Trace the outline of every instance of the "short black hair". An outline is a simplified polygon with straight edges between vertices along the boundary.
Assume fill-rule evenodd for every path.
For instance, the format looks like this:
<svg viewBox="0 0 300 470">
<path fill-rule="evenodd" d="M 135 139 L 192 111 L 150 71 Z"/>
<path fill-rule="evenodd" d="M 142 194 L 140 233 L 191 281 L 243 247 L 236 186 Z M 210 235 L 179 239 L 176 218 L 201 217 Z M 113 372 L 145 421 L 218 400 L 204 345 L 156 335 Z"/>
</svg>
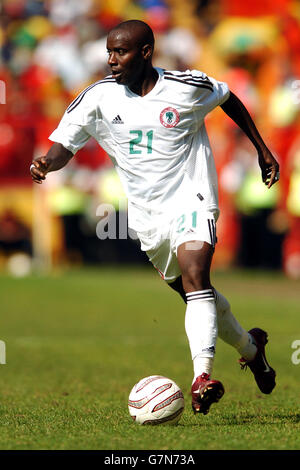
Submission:
<svg viewBox="0 0 300 470">
<path fill-rule="evenodd" d="M 146 23 L 140 20 L 129 20 L 122 22 L 117 25 L 113 27 L 111 31 L 114 31 L 122 29 L 130 30 L 139 30 L 141 34 L 140 37 L 141 37 L 139 46 L 142 46 L 146 44 L 148 44 L 152 46 L 152 50 L 154 48 L 155 40 L 153 32 L 150 26 Z"/>
</svg>

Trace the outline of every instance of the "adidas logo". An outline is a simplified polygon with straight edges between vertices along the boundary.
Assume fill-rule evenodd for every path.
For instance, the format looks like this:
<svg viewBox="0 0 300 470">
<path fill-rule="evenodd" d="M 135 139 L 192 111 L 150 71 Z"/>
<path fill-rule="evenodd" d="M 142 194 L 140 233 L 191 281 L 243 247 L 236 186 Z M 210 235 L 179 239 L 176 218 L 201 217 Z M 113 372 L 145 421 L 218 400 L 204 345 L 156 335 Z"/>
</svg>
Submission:
<svg viewBox="0 0 300 470">
<path fill-rule="evenodd" d="M 215 347 L 213 346 L 212 346 L 202 349 L 201 353 L 202 351 L 202 353 L 207 352 L 215 353 Z"/>
<path fill-rule="evenodd" d="M 124 123 L 120 116 L 118 115 L 112 120 L 112 124 L 124 124 Z"/>
</svg>

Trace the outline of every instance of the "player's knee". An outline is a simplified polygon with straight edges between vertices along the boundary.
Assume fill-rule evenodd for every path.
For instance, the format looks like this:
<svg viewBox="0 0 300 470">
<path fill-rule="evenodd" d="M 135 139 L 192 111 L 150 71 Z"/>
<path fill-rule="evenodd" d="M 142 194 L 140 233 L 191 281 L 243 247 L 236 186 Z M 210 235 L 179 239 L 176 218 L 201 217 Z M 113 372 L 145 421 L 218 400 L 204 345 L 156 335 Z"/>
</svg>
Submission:
<svg viewBox="0 0 300 470">
<path fill-rule="evenodd" d="M 183 285 L 186 292 L 201 290 L 211 288 L 209 272 L 204 268 L 200 266 L 196 265 L 189 265 L 186 269 L 182 275 Z"/>
</svg>

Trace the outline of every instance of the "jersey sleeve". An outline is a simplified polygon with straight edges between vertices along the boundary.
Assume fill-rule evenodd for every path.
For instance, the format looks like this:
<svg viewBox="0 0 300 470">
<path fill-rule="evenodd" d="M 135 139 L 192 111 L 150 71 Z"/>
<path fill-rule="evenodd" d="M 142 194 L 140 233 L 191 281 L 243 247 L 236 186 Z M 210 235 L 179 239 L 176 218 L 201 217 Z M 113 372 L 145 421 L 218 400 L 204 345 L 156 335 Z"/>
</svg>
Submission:
<svg viewBox="0 0 300 470">
<path fill-rule="evenodd" d="M 214 108 L 221 105 L 228 99 L 230 92 L 229 88 L 226 82 L 217 81 L 217 80 L 211 77 L 208 77 L 209 81 L 213 84 L 213 93 L 211 97 L 212 103 L 214 104 Z"/>
<path fill-rule="evenodd" d="M 96 121 L 96 111 L 94 107 L 88 99 L 82 99 L 80 94 L 70 105 L 65 112 L 58 126 L 49 137 L 49 140 L 60 143 L 67 149 L 73 153 L 73 155 L 84 146 L 92 135 L 91 131 Z"/>
<path fill-rule="evenodd" d="M 230 92 L 228 85 L 225 82 L 219 81 L 202 73 L 198 71 L 193 71 L 193 75 L 199 84 L 198 88 L 196 89 L 197 99 L 196 98 L 197 103 L 201 108 L 201 114 L 204 116 L 217 107 L 221 105 L 228 99 Z"/>
</svg>

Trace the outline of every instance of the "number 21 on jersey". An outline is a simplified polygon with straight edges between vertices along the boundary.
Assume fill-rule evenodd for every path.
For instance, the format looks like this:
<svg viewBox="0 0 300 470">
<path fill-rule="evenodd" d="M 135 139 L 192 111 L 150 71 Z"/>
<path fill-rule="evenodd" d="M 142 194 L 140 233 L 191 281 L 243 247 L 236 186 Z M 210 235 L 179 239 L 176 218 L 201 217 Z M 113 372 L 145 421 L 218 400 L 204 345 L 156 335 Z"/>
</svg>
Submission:
<svg viewBox="0 0 300 470">
<path fill-rule="evenodd" d="M 140 148 L 136 148 L 142 144 L 144 148 L 144 144 L 146 138 L 146 145 L 147 153 L 150 154 L 152 153 L 153 129 L 149 131 L 144 135 L 142 130 L 131 130 L 130 133 L 136 135 L 136 137 L 131 139 L 129 143 L 129 153 L 132 154 L 141 154 L 142 150 Z"/>
</svg>

